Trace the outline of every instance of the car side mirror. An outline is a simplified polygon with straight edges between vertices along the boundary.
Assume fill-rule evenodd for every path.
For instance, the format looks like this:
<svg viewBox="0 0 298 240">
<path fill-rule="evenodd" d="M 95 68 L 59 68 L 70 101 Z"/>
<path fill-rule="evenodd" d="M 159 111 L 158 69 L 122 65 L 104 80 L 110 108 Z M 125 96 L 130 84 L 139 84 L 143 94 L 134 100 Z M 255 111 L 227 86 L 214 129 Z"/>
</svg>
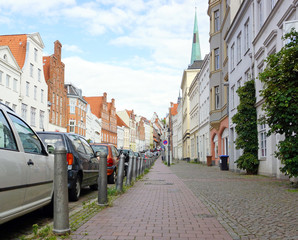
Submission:
<svg viewBox="0 0 298 240">
<path fill-rule="evenodd" d="M 54 154 L 54 151 L 55 149 L 53 145 L 47 145 L 47 150 L 49 154 Z"/>
<path fill-rule="evenodd" d="M 100 157 L 100 153 L 102 153 L 100 151 L 96 151 L 95 153 L 95 157 Z"/>
</svg>

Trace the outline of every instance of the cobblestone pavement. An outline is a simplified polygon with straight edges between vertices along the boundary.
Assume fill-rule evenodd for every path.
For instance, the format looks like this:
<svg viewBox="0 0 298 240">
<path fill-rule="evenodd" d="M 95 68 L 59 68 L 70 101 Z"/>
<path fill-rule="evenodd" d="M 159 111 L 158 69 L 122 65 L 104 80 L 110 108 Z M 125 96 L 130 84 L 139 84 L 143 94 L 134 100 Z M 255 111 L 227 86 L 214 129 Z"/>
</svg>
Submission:
<svg viewBox="0 0 298 240">
<path fill-rule="evenodd" d="M 212 240 L 220 239 L 225 240 L 232 240 L 232 238 L 217 219 L 217 216 L 210 214 L 208 209 L 173 172 L 158 159 L 153 167 L 150 171 L 143 179 L 136 182 L 135 185 L 124 194 L 114 201 L 113 206 L 103 210 L 70 235 L 70 239 L 120 239 L 127 240 L 131 239 L 138 240 L 144 240 L 148 239 L 153 240 L 193 240 L 198 239 L 203 240 L 207 239 Z"/>
<path fill-rule="evenodd" d="M 236 173 L 228 171 L 220 171 L 218 166 L 209 167 L 199 164 L 187 163 L 184 161 L 179 161 L 170 167 L 172 172 L 180 178 L 188 187 L 208 208 L 211 214 L 214 215 L 230 234 L 235 239 L 250 239 L 267 240 L 271 239 L 290 240 L 298 239 L 298 192 L 289 190 L 291 187 L 288 181 L 261 176 L 255 176 Z"/>
</svg>

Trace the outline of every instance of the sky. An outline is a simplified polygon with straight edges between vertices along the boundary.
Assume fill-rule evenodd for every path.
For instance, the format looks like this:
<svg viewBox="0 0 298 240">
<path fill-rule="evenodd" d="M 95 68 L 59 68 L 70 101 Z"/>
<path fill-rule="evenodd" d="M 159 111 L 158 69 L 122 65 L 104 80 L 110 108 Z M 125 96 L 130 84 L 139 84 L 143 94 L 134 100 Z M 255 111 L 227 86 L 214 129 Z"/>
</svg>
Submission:
<svg viewBox="0 0 298 240">
<path fill-rule="evenodd" d="M 84 96 L 102 96 L 105 91 L 109 102 L 114 97 L 117 111 L 133 109 L 136 114 L 150 119 L 155 111 L 161 119 L 169 112 L 170 102 L 177 103 L 183 72 L 190 63 L 195 11 L 197 11 L 199 33 L 202 59 L 209 51 L 209 18 L 207 14 L 208 0 L 54 0 L 0 0 L 0 35 L 19 34 L 25 34 L 39 32 L 45 45 L 44 52 L 45 57 L 54 53 L 54 41 L 59 40 L 62 45 L 62 60 L 65 64 L 65 82 L 73 84 L 82 90 Z"/>
</svg>

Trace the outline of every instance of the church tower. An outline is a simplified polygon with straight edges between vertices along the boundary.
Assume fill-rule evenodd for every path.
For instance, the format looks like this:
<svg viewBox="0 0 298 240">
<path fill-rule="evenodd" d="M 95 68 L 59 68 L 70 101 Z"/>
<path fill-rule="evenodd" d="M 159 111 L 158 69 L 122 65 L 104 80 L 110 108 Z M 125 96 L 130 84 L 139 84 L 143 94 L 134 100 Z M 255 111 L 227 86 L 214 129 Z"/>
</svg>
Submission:
<svg viewBox="0 0 298 240">
<path fill-rule="evenodd" d="M 200 45 L 199 36 L 197 20 L 197 12 L 195 9 L 195 16 L 194 25 L 193 34 L 192 51 L 190 65 L 191 65 L 197 60 L 201 60 L 201 54 Z"/>
</svg>

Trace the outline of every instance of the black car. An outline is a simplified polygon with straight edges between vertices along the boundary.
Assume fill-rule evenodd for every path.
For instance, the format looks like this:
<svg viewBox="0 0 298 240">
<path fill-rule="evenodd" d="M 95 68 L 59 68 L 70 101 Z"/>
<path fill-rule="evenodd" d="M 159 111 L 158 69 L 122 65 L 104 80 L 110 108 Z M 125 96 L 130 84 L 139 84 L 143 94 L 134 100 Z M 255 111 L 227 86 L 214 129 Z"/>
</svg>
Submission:
<svg viewBox="0 0 298 240">
<path fill-rule="evenodd" d="M 45 145 L 52 145 L 54 148 L 58 146 L 64 146 L 67 152 L 68 174 L 68 179 L 69 199 L 72 201 L 76 201 L 79 199 L 82 187 L 90 186 L 91 190 L 97 190 L 98 186 L 97 184 L 99 171 L 99 162 L 93 150 L 88 143 L 82 136 L 75 134 L 71 133 L 53 132 L 38 132 L 39 137 L 41 138 Z"/>
</svg>

